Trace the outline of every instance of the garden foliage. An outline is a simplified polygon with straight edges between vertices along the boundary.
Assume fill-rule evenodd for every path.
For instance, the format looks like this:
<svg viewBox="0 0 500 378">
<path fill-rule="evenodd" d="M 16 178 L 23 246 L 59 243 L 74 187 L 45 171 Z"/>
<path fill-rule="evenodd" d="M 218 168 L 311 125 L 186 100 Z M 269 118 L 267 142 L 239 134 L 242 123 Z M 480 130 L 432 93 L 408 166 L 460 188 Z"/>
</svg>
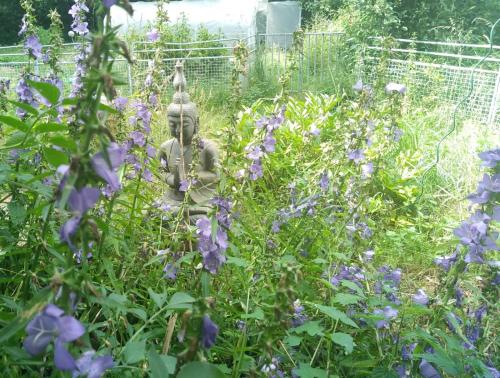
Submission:
<svg viewBox="0 0 500 378">
<path fill-rule="evenodd" d="M 456 242 L 441 247 L 449 253 L 436 257 L 436 280 L 431 284 L 392 262 L 384 252 L 387 233 L 422 212 L 416 181 L 402 173 L 400 144 L 405 137 L 401 114 L 407 87 L 393 82 L 375 89 L 361 82 L 353 84 L 352 96 L 307 96 L 303 99 L 279 96 L 272 102 L 259 101 L 239 113 L 232 123 L 214 131 L 222 150 L 221 179 L 211 214 L 190 225 L 163 202 L 163 163 L 155 154 L 164 121 L 154 63 L 140 94 L 127 98 L 118 96 L 112 61 L 119 56 L 129 58 L 127 47 L 109 24 L 109 7 L 118 5 L 130 11 L 127 0 L 97 1 L 97 30 L 87 33 L 88 10 L 82 1 L 74 0 L 72 30 L 81 35 L 80 62 L 69 98 L 58 84 L 56 63 L 49 79 L 23 72 L 17 101 L 1 97 L 0 133 L 0 290 L 0 365 L 5 376 L 51 376 L 192 377 L 433 377 L 449 376 L 498 377 L 498 346 L 495 337 L 498 324 L 498 250 L 500 150 L 496 148 L 480 154 L 485 175 L 471 196 L 471 217 L 455 228 Z M 24 36 L 27 53 L 38 60 L 37 36 L 27 16 Z M 181 190 L 191 190 L 187 181 Z"/>
</svg>

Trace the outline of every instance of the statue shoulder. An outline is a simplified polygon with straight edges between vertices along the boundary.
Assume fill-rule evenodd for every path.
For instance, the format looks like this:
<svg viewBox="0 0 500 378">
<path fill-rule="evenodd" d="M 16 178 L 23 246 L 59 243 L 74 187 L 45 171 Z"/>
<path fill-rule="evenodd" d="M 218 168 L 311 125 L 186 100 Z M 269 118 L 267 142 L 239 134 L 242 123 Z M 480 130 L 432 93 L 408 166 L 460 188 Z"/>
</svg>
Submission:
<svg viewBox="0 0 500 378">
<path fill-rule="evenodd" d="M 175 138 L 163 142 L 160 146 L 160 151 L 164 153 L 169 153 L 173 146 L 176 141 Z"/>
<path fill-rule="evenodd" d="M 217 145 L 214 141 L 207 139 L 203 139 L 202 142 L 202 153 L 204 153 L 211 156 L 217 156 L 218 154 L 218 149 Z"/>
</svg>

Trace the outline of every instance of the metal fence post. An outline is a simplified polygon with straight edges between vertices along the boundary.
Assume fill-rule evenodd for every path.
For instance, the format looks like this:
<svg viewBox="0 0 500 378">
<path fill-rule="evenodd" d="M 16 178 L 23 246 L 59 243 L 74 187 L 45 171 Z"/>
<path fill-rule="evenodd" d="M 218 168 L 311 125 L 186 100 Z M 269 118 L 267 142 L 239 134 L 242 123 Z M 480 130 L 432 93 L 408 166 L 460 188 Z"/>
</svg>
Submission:
<svg viewBox="0 0 500 378">
<path fill-rule="evenodd" d="M 492 95 L 492 100 L 488 117 L 487 122 L 488 125 L 492 125 L 495 121 L 497 111 L 498 107 L 498 103 L 500 102 L 500 68 L 499 68 L 497 76 L 493 94 Z"/>
</svg>

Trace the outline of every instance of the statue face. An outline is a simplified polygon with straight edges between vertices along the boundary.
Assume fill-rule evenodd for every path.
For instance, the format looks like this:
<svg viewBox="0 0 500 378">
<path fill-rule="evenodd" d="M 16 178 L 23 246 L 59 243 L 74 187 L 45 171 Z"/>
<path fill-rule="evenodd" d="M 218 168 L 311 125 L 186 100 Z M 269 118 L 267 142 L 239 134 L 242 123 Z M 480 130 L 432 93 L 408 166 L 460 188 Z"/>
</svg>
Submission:
<svg viewBox="0 0 500 378">
<path fill-rule="evenodd" d="M 196 128 L 195 120 L 188 116 L 183 116 L 183 128 L 182 132 L 183 136 L 183 145 L 190 145 L 192 141 L 193 136 L 195 132 Z M 180 143 L 181 127 L 181 121 L 180 116 L 168 116 L 170 131 L 172 136 L 175 137 Z"/>
</svg>

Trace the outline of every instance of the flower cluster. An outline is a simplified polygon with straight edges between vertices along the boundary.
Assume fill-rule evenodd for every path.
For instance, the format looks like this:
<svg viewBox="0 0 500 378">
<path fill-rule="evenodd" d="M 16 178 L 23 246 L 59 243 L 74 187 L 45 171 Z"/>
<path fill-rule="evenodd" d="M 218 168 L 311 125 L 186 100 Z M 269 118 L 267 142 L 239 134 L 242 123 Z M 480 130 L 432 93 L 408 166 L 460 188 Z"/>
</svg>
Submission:
<svg viewBox="0 0 500 378">
<path fill-rule="evenodd" d="M 228 247 L 228 240 L 227 231 L 231 225 L 231 215 L 232 203 L 226 199 L 220 198 L 214 198 L 212 203 L 217 206 L 217 211 L 215 217 L 212 222 L 206 217 L 198 219 L 196 223 L 198 239 L 198 248 L 203 257 L 203 264 L 206 270 L 213 274 L 217 273 L 218 269 L 223 265 L 226 260 L 225 252 Z M 214 235 L 212 232 L 214 229 Z"/>
<path fill-rule="evenodd" d="M 73 217 L 68 220 L 60 229 L 60 239 L 67 244 L 73 251 L 77 250 L 72 241 L 72 238 L 78 229 L 84 214 L 90 209 L 93 208 L 99 199 L 101 192 L 98 188 L 96 188 L 86 186 L 79 189 L 72 187 L 68 200 L 69 208 L 73 213 Z M 94 155 L 90 161 L 96 175 L 106 183 L 110 191 L 115 192 L 121 187 L 116 171 L 123 163 L 125 154 L 123 148 L 113 143 L 106 150 L 106 154 L 100 152 Z M 57 170 L 63 175 L 59 187 L 60 193 L 64 190 L 69 172 L 69 167 L 63 166 Z"/>
<path fill-rule="evenodd" d="M 282 226 L 292 219 L 301 217 L 305 215 L 309 215 L 310 216 L 314 214 L 314 210 L 318 203 L 317 199 L 320 197 L 316 194 L 311 196 L 307 197 L 298 203 L 292 198 L 292 204 L 287 208 L 281 209 L 278 213 L 277 220 L 273 221 L 272 228 L 272 232 L 276 233 L 279 232 Z"/>
<path fill-rule="evenodd" d="M 105 370 L 112 368 L 114 364 L 111 356 L 106 356 L 96 357 L 94 351 L 90 351 L 84 352 L 78 360 L 75 360 L 68 350 L 66 349 L 65 345 L 78 339 L 85 333 L 85 327 L 75 318 L 71 316 L 65 315 L 63 310 L 53 304 L 49 304 L 37 315 L 32 319 L 26 328 L 27 336 L 24 341 L 24 347 L 27 352 L 33 356 L 37 356 L 44 352 L 50 343 L 54 341 L 54 363 L 58 370 L 72 372 L 74 377 L 86 375 L 97 378 L 101 376 Z"/>
<path fill-rule="evenodd" d="M 498 265 L 493 261 L 485 261 L 485 253 L 489 251 L 499 250 L 497 245 L 498 233 L 491 230 L 490 226 L 493 221 L 500 222 L 500 206 L 493 206 L 491 214 L 478 210 L 458 227 L 454 231 L 455 236 L 459 237 L 460 245 L 452 255 L 436 258 L 435 263 L 444 269 L 449 270 L 451 266 L 459 260 L 459 253 L 461 249 L 465 250 L 464 262 L 468 264 L 475 263 L 479 264 Z M 493 150 L 484 152 L 479 155 L 482 161 L 482 165 L 496 170 L 494 174 L 485 174 L 479 184 L 476 192 L 467 198 L 474 204 L 485 206 L 489 202 L 495 203 L 500 191 L 500 174 L 496 173 L 500 164 L 500 149 Z"/>
<path fill-rule="evenodd" d="M 83 87 L 83 79 L 86 73 L 86 60 L 89 53 L 90 47 L 83 42 L 82 42 L 81 46 L 77 46 L 78 53 L 75 57 L 75 61 L 76 65 L 75 74 L 72 80 L 72 87 L 71 96 L 75 97 L 80 94 Z M 73 19 L 71 26 L 71 34 L 76 34 L 83 37 L 89 34 L 88 23 L 86 20 L 86 16 L 89 10 L 84 0 L 74 0 L 74 3 L 69 12 Z"/>
<path fill-rule="evenodd" d="M 250 144 L 245 148 L 247 155 L 246 155 L 252 162 L 248 170 L 250 179 L 253 180 L 263 177 L 262 160 L 266 155 L 275 151 L 276 140 L 274 137 L 274 132 L 284 123 L 286 107 L 284 105 L 277 114 L 271 117 L 263 117 L 255 123 L 257 128 L 265 131 L 262 143 L 258 145 Z"/>
<path fill-rule="evenodd" d="M 148 137 L 151 132 L 151 126 L 152 114 L 148 106 L 140 102 L 136 102 L 133 106 L 135 110 L 135 115 L 129 118 L 129 123 L 132 125 L 137 126 L 141 125 L 140 129 L 136 129 L 129 134 L 129 139 L 125 146 L 126 152 L 126 162 L 132 166 L 133 171 L 127 175 L 127 178 L 132 179 L 142 172 L 142 177 L 146 181 L 151 182 L 153 177 L 152 173 L 147 167 L 151 159 L 156 156 L 156 150 L 149 142 Z M 117 110 L 126 108 L 126 101 L 122 98 L 115 99 L 115 106 Z M 147 153 L 143 159 L 138 152 L 143 150 Z"/>
<path fill-rule="evenodd" d="M 401 302 L 397 296 L 401 281 L 401 269 L 393 269 L 385 265 L 383 267 L 379 268 L 380 278 L 376 283 L 374 289 L 376 294 L 384 294 L 387 300 L 392 302 L 397 305 L 401 305 Z"/>
</svg>

